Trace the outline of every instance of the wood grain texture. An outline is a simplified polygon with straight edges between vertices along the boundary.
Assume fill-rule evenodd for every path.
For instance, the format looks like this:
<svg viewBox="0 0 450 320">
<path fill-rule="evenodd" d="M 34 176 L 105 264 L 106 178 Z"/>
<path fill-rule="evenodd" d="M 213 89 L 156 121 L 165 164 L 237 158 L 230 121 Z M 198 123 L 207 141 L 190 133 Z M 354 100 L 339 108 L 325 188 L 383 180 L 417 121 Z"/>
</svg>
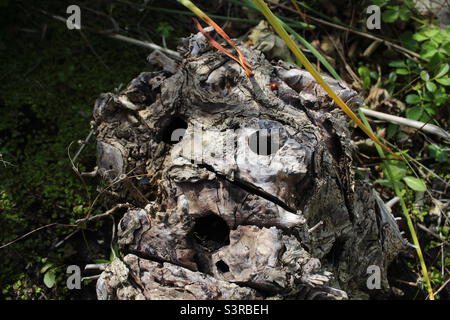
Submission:
<svg viewBox="0 0 450 320">
<path fill-rule="evenodd" d="M 249 80 L 239 65 L 211 47 L 200 33 L 185 39 L 178 51 L 185 56 L 175 72 L 171 63 L 166 71 L 141 73 L 123 92 L 102 94 L 95 103 L 93 124 L 98 142 L 98 171 L 118 197 L 110 202 L 127 202 L 133 205 L 118 223 L 118 243 L 124 258 L 114 262 L 104 271 L 97 284 L 98 299 L 330 299 L 367 298 L 374 293 L 366 288 L 367 266 L 376 265 L 382 269 L 382 292 L 388 291 L 387 268 L 402 247 L 392 224 L 381 224 L 380 211 L 371 186 L 354 178 L 351 167 L 353 149 L 343 115 L 315 81 L 304 71 L 293 65 L 268 62 L 261 52 L 237 43 L 255 72 Z M 345 84 L 325 77 L 342 99 L 357 106 L 359 96 Z"/>
</svg>

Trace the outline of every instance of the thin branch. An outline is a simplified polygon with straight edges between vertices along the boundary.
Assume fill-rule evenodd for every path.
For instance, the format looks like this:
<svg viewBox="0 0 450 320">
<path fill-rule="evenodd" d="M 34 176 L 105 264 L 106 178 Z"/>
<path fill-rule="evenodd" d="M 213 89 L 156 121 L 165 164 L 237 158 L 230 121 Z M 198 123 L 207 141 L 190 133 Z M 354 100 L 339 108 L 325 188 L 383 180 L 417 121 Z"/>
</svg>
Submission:
<svg viewBox="0 0 450 320">
<path fill-rule="evenodd" d="M 111 209 L 101 214 L 80 219 L 76 220 L 76 223 L 77 225 L 82 223 L 85 222 L 96 220 L 109 216 L 116 212 L 118 209 L 123 208 L 130 208 L 131 206 L 130 204 L 126 203 L 124 204 L 118 204 Z"/>
<path fill-rule="evenodd" d="M 440 241 L 442 241 L 442 239 L 439 235 L 428 228 L 422 224 L 418 223 L 417 224 L 418 228 L 431 235 Z M 448 241 L 444 241 L 441 243 L 448 246 L 450 245 Z"/>
<path fill-rule="evenodd" d="M 308 232 L 311 233 L 313 232 L 323 224 L 323 221 L 319 221 L 316 225 L 309 229 Z"/>
<path fill-rule="evenodd" d="M 55 226 L 59 225 L 62 226 L 67 226 L 74 227 L 74 225 L 66 225 L 58 223 L 52 223 L 40 227 L 29 232 L 19 237 L 12 241 L 1 246 L 0 245 L 0 249 L 2 249 L 11 245 L 21 240 L 38 231 Z"/>
<path fill-rule="evenodd" d="M 106 268 L 108 264 L 106 263 L 101 263 L 99 264 L 87 264 L 84 269 L 85 270 L 99 270 L 104 271 Z"/>
<path fill-rule="evenodd" d="M 445 288 L 446 285 L 450 282 L 450 278 L 448 279 L 447 279 L 443 285 L 435 292 L 436 295 Z"/>
<path fill-rule="evenodd" d="M 0 163 L 3 164 L 4 167 L 6 168 L 7 165 L 13 166 L 17 166 L 3 159 L 3 156 L 0 152 Z"/>
<path fill-rule="evenodd" d="M 101 276 L 99 275 L 96 275 L 92 276 L 84 277 L 80 280 L 82 281 L 89 280 L 96 280 Z"/>
<path fill-rule="evenodd" d="M 81 145 L 79 149 L 71 161 L 74 164 L 76 160 L 85 147 L 89 142 L 89 141 L 92 136 L 94 132 L 94 130 L 91 130 L 88 135 L 85 139 L 81 144 Z"/>
<path fill-rule="evenodd" d="M 56 248 L 58 248 L 60 246 L 66 241 L 78 232 L 81 230 L 78 229 L 72 232 L 63 239 L 56 244 L 55 247 Z"/>
<path fill-rule="evenodd" d="M 153 43 L 148 42 L 139 40 L 118 34 L 114 33 L 109 33 L 97 31 L 97 33 L 110 37 L 110 38 L 122 41 L 140 46 L 154 50 L 159 50 L 165 53 L 178 60 L 182 60 L 181 56 L 178 52 L 168 49 L 162 47 Z"/>
<path fill-rule="evenodd" d="M 119 204 L 102 214 L 92 216 L 77 220 L 75 225 L 56 223 L 56 222 L 39 227 L 1 246 L 0 245 L 0 250 L 11 245 L 31 235 L 32 234 L 41 230 L 56 226 L 74 227 L 78 227 L 81 223 L 94 220 L 100 219 L 104 217 L 109 216 L 117 210 L 121 208 L 129 208 L 132 206 L 127 203 L 123 204 Z M 70 234 L 64 239 L 61 241 L 63 242 L 80 230 L 76 230 Z M 61 242 L 57 244 L 57 246 L 61 244 Z"/>
<path fill-rule="evenodd" d="M 90 49 L 96 58 L 97 58 L 107 71 L 111 71 L 111 69 L 106 64 L 101 57 L 96 51 L 82 30 L 80 30 L 82 29 L 78 30 L 83 40 L 85 41 L 87 45 Z"/>
<path fill-rule="evenodd" d="M 400 201 L 400 198 L 396 196 L 387 202 L 385 204 L 386 207 L 391 210 L 394 205 Z"/>
<path fill-rule="evenodd" d="M 450 140 L 450 133 L 443 129 L 435 125 L 426 123 L 419 121 L 409 119 L 391 115 L 384 113 L 364 108 L 359 108 L 365 115 L 373 117 L 378 119 L 387 121 L 394 124 L 402 125 L 414 128 L 432 134 L 436 135 L 447 140 Z"/>
<path fill-rule="evenodd" d="M 105 36 L 121 41 L 129 43 L 154 50 L 159 50 L 165 53 L 178 60 L 182 60 L 181 56 L 178 52 L 168 49 L 162 47 L 153 43 L 148 42 L 139 40 L 108 31 L 102 31 L 98 30 L 88 27 L 83 27 L 83 29 Z M 52 14 L 46 11 L 39 9 L 34 9 L 46 15 L 51 17 L 56 20 L 62 21 L 62 22 L 66 23 L 66 19 L 60 16 Z"/>
</svg>

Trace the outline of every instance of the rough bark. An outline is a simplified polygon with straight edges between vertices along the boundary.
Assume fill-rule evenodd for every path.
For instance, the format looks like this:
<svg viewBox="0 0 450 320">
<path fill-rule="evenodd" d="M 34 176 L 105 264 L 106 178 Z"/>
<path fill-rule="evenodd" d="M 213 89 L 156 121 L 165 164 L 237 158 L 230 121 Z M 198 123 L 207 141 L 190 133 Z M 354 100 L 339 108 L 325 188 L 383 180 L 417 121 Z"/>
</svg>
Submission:
<svg viewBox="0 0 450 320">
<path fill-rule="evenodd" d="M 95 103 L 93 127 L 97 138 L 98 171 L 108 184 L 111 202 L 127 202 L 133 205 L 123 216 L 118 225 L 118 241 L 123 258 L 110 264 L 97 282 L 98 299 L 318 299 L 368 298 L 372 292 L 366 286 L 368 265 L 380 266 L 383 292 L 388 291 L 387 268 L 402 246 L 397 227 L 370 185 L 355 178 L 351 168 L 353 151 L 345 118 L 325 92 L 306 71 L 285 63 L 269 63 L 261 52 L 244 46 L 239 46 L 254 69 L 254 77 L 249 80 L 235 62 L 210 47 L 202 35 L 198 34 L 184 40 L 179 50 L 186 58 L 177 66 L 170 62 L 164 72 L 143 72 L 118 94 L 102 94 Z M 345 84 L 324 76 L 337 93 L 351 105 L 358 105 L 358 95 Z"/>
</svg>

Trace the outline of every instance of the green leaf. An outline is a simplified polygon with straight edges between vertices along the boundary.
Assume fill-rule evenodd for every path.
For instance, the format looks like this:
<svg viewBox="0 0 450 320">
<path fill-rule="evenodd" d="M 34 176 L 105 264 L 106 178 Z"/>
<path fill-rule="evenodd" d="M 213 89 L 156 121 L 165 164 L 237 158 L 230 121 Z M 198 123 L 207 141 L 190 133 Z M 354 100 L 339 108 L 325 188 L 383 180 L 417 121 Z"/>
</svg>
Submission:
<svg viewBox="0 0 450 320">
<path fill-rule="evenodd" d="M 46 264 L 41 270 L 41 273 L 45 273 L 46 271 L 52 267 L 53 267 L 53 264 L 49 263 L 50 264 Z"/>
<path fill-rule="evenodd" d="M 423 58 L 428 59 L 432 57 L 437 53 L 438 53 L 438 50 L 433 48 L 428 48 L 430 49 L 426 49 L 421 55 Z"/>
<path fill-rule="evenodd" d="M 449 69 L 449 64 L 445 63 L 447 64 L 442 65 L 439 70 L 435 77 L 436 78 L 440 78 L 447 74 L 447 73 Z"/>
<path fill-rule="evenodd" d="M 363 81 L 364 88 L 369 88 L 371 84 L 370 74 L 370 70 L 365 66 L 362 66 L 358 68 L 358 72 L 361 77 Z"/>
<path fill-rule="evenodd" d="M 44 283 L 48 288 L 52 288 L 54 285 L 56 281 L 56 277 L 55 270 L 50 270 L 46 272 L 44 276 Z"/>
<path fill-rule="evenodd" d="M 409 104 L 415 104 L 420 103 L 421 99 L 420 98 L 417 94 L 410 94 L 406 96 L 406 102 Z"/>
<path fill-rule="evenodd" d="M 428 38 L 432 38 L 436 36 L 440 31 L 439 29 L 435 28 L 429 28 L 424 31 L 424 33 Z"/>
<path fill-rule="evenodd" d="M 409 188 L 410 187 L 412 190 L 422 192 L 426 191 L 426 185 L 424 181 L 415 177 L 409 176 L 405 176 L 403 179 Z"/>
<path fill-rule="evenodd" d="M 406 174 L 407 170 L 403 168 L 396 165 L 390 165 L 391 172 L 392 174 L 392 178 L 397 181 L 397 180 L 401 180 Z"/>
<path fill-rule="evenodd" d="M 399 10 L 399 15 L 400 19 L 404 21 L 409 20 L 411 16 L 411 12 L 410 11 L 407 7 L 400 7 Z"/>
<path fill-rule="evenodd" d="M 417 67 L 418 65 L 415 61 L 408 59 L 406 60 L 406 64 L 410 69 L 413 68 Z"/>
<path fill-rule="evenodd" d="M 435 106 L 434 104 L 425 104 L 422 106 L 424 110 L 425 111 L 430 114 L 433 115 L 437 114 L 436 113 Z"/>
<path fill-rule="evenodd" d="M 397 126 L 399 125 L 393 124 L 392 123 L 388 125 L 387 130 L 387 136 L 390 140 L 391 139 L 395 136 L 397 132 L 399 127 Z"/>
<path fill-rule="evenodd" d="M 83 213 L 83 205 L 78 205 L 73 208 L 73 211 L 75 214 L 79 214 Z"/>
<path fill-rule="evenodd" d="M 423 109 L 419 106 L 415 106 L 417 107 L 413 107 L 406 110 L 406 117 L 413 120 L 419 120 L 421 117 L 423 113 Z"/>
<path fill-rule="evenodd" d="M 394 72 L 390 72 L 388 78 L 388 82 L 391 83 L 395 83 L 397 79 L 397 74 Z"/>
<path fill-rule="evenodd" d="M 429 74 L 427 74 L 429 73 L 425 71 L 421 71 L 420 76 L 423 81 L 428 81 L 430 78 Z"/>
<path fill-rule="evenodd" d="M 160 22 L 156 29 L 157 32 L 160 33 L 161 36 L 165 37 L 169 37 L 171 33 L 175 30 L 169 23 L 165 22 Z"/>
<path fill-rule="evenodd" d="M 119 257 L 119 254 L 117 245 L 113 245 L 110 256 L 110 261 L 112 262 L 115 258 Z"/>
<path fill-rule="evenodd" d="M 378 179 L 380 180 L 376 180 L 373 182 L 392 188 L 394 188 L 394 185 L 392 184 L 390 180 L 386 179 Z M 400 181 L 395 181 L 395 184 L 399 187 L 397 188 L 402 189 L 404 188 L 404 184 Z"/>
<path fill-rule="evenodd" d="M 370 73 L 369 73 L 371 78 L 375 80 L 378 80 L 379 77 L 377 72 L 375 71 L 370 71 Z"/>
<path fill-rule="evenodd" d="M 446 55 L 450 56 L 450 41 L 448 42 L 446 42 L 442 47 L 443 50 Z"/>
<path fill-rule="evenodd" d="M 440 66 L 442 63 L 441 59 L 439 55 L 435 55 L 430 59 L 428 65 L 427 63 L 427 68 L 428 70 L 432 70 L 436 68 L 436 66 Z"/>
<path fill-rule="evenodd" d="M 449 154 L 436 145 L 429 145 L 428 147 L 430 155 L 437 161 L 440 162 L 448 162 L 449 158 Z"/>
<path fill-rule="evenodd" d="M 373 0 L 373 4 L 378 6 L 381 7 L 385 6 L 389 1 L 390 0 Z"/>
<path fill-rule="evenodd" d="M 431 92 L 432 92 L 436 91 L 437 87 L 436 84 L 430 81 L 427 81 L 426 84 L 426 88 Z"/>
<path fill-rule="evenodd" d="M 93 261 L 97 264 L 101 264 L 105 263 L 107 264 L 111 262 L 111 261 L 104 259 L 96 259 Z"/>
<path fill-rule="evenodd" d="M 436 79 L 436 83 L 437 82 L 445 86 L 450 86 L 450 78 L 446 77 L 448 78 L 442 78 Z"/>
<path fill-rule="evenodd" d="M 398 68 L 400 69 L 396 69 L 396 73 L 400 75 L 408 75 L 410 73 L 408 69 L 402 68 Z"/>
<path fill-rule="evenodd" d="M 405 62 L 401 60 L 395 60 L 397 61 L 393 61 L 388 64 L 391 67 L 399 68 L 403 68 L 407 66 Z"/>
<path fill-rule="evenodd" d="M 384 21 L 390 23 L 396 21 L 399 16 L 398 10 L 388 9 L 386 10 L 385 10 L 382 16 Z"/>
<path fill-rule="evenodd" d="M 426 123 L 430 122 L 431 121 L 431 117 L 430 116 L 427 112 L 423 112 L 421 117 L 420 117 L 419 121 Z"/>
<path fill-rule="evenodd" d="M 421 32 L 420 32 L 413 34 L 413 39 L 420 42 L 428 39 L 428 37 Z"/>
</svg>

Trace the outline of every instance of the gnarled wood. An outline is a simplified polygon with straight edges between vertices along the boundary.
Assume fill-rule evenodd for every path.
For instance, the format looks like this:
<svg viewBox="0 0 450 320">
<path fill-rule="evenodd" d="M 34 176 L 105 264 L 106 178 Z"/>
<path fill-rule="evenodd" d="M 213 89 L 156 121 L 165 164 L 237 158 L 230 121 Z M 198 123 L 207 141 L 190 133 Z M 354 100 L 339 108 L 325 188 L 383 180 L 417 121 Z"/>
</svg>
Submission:
<svg viewBox="0 0 450 320">
<path fill-rule="evenodd" d="M 402 246 L 395 224 L 368 184 L 355 179 L 351 171 L 352 147 L 344 117 L 331 100 L 306 71 L 285 63 L 271 64 L 261 52 L 240 46 L 254 70 L 254 78 L 248 79 L 236 63 L 210 47 L 202 35 L 198 34 L 186 39 L 179 51 L 186 56 L 174 72 L 174 64 L 170 64 L 169 71 L 141 73 L 121 94 L 102 94 L 95 104 L 93 125 L 98 141 L 98 171 L 120 198 L 134 206 L 125 213 L 118 226 L 118 243 L 125 258 L 114 262 L 104 271 L 97 284 L 99 299 L 216 299 L 315 298 L 330 299 L 367 298 L 370 293 L 366 286 L 368 265 L 378 265 L 381 270 L 383 291 L 389 288 L 386 278 L 387 267 Z M 345 84 L 325 77 L 337 93 L 350 104 L 358 104 L 358 95 Z"/>
</svg>

